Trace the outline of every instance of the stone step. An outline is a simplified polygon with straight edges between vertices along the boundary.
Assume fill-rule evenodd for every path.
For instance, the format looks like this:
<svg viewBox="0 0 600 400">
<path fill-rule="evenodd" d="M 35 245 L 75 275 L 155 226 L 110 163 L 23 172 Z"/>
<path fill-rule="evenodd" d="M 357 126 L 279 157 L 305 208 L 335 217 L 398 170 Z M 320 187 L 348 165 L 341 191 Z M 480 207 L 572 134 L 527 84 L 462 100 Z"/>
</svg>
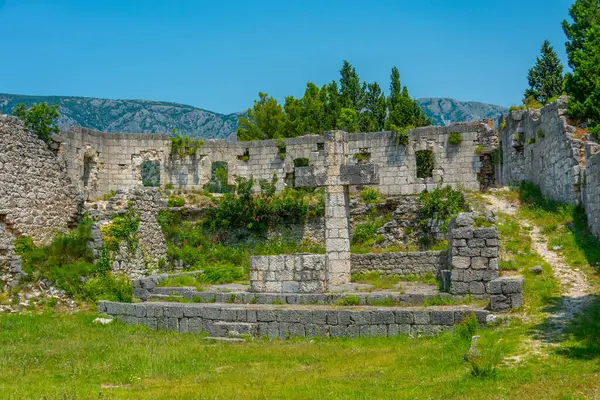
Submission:
<svg viewBox="0 0 600 400">
<path fill-rule="evenodd" d="M 458 296 L 443 292 L 439 292 L 424 283 L 422 290 L 414 293 L 386 292 L 356 292 L 309 294 L 287 293 L 263 293 L 241 292 L 222 293 L 212 292 L 199 292 L 192 288 L 157 288 L 149 295 L 148 299 L 155 300 L 161 300 L 169 297 L 180 296 L 188 300 L 199 303 L 251 304 L 296 305 L 330 305 L 334 304 L 345 305 L 353 305 L 355 300 L 358 305 L 370 305 L 379 306 L 392 305 L 407 306 L 420 305 L 430 299 L 437 298 L 445 298 L 458 300 L 466 296 Z M 345 302 L 343 298 L 351 298 L 352 302 Z"/>
<path fill-rule="evenodd" d="M 238 322 L 234 322 L 218 321 L 209 326 L 209 332 L 212 336 L 219 337 L 239 338 L 241 335 L 245 335 L 256 336 L 258 327 L 256 323 Z"/>
<path fill-rule="evenodd" d="M 219 342 L 245 342 L 246 340 L 242 338 L 221 337 L 216 337 L 210 336 L 208 337 L 204 337 L 203 340 Z"/>
</svg>

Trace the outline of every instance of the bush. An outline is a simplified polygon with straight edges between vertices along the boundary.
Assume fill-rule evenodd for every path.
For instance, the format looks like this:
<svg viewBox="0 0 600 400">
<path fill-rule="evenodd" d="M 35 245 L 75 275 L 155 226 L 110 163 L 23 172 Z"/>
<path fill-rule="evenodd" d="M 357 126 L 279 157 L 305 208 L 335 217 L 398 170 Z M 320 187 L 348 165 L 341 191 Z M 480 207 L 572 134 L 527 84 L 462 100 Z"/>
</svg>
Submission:
<svg viewBox="0 0 600 400">
<path fill-rule="evenodd" d="M 198 150 L 201 149 L 204 143 L 203 140 L 192 139 L 188 137 L 180 135 L 175 128 L 172 129 L 171 146 L 171 154 L 177 155 L 180 157 L 195 155 Z"/>
<path fill-rule="evenodd" d="M 426 191 L 419 196 L 418 202 L 422 207 L 419 212 L 424 219 L 437 219 L 443 221 L 442 228 L 443 233 L 447 231 L 449 221 L 459 213 L 466 210 L 467 205 L 461 191 L 452 189 L 449 185 L 441 189 L 436 189 L 430 192 Z M 420 223 L 422 227 L 427 227 L 427 221 L 423 219 Z"/>
<path fill-rule="evenodd" d="M 80 292 L 82 298 L 88 301 L 96 302 L 99 300 L 104 300 L 120 302 L 132 302 L 132 281 L 124 274 L 114 275 L 110 273 L 105 274 L 98 274 L 85 281 L 82 286 Z"/>
<path fill-rule="evenodd" d="M 478 154 L 482 154 L 484 150 L 483 146 L 479 145 L 477 147 L 476 145 L 475 152 Z"/>
<path fill-rule="evenodd" d="M 451 132 L 448 138 L 448 143 L 453 145 L 457 145 L 461 144 L 463 140 L 462 135 L 458 132 Z"/>
<path fill-rule="evenodd" d="M 475 314 L 476 313 L 472 313 L 464 319 L 458 324 L 454 328 L 456 333 L 462 340 L 470 342 L 472 338 L 477 332 L 479 328 L 479 323 Z"/>
<path fill-rule="evenodd" d="M 360 299 L 358 296 L 354 295 L 343 295 L 345 296 L 339 298 L 335 303 L 336 305 L 345 306 L 356 306 L 360 304 Z"/>
<path fill-rule="evenodd" d="M 379 192 L 374 188 L 371 187 L 367 187 L 362 190 L 359 195 L 362 200 L 366 203 L 372 203 L 378 200 L 380 196 Z"/>
<path fill-rule="evenodd" d="M 544 138 L 545 136 L 545 134 L 543 130 L 539 129 L 537 132 L 537 136 L 540 138 Z"/>
<path fill-rule="evenodd" d="M 432 177 L 433 173 L 434 164 L 433 153 L 431 150 L 419 150 L 415 152 L 416 158 L 417 178 L 428 178 Z"/>
<path fill-rule="evenodd" d="M 536 141 L 535 137 L 532 137 L 528 139 L 528 143 L 529 145 L 537 143 L 536 142 Z"/>
<path fill-rule="evenodd" d="M 13 111 L 13 115 L 14 115 L 24 122 L 24 127 L 35 132 L 42 141 L 49 142 L 51 136 L 60 132 L 56 122 L 60 115 L 58 111 L 59 105 L 54 105 L 50 106 L 45 102 L 35 104 L 28 109 L 26 108 L 25 104 L 18 104 Z"/>
<path fill-rule="evenodd" d="M 181 207 L 185 205 L 185 199 L 182 197 L 174 195 L 170 195 L 168 199 L 168 207 Z"/>
<path fill-rule="evenodd" d="M 362 244 L 370 240 L 373 240 L 373 237 L 377 232 L 378 227 L 376 226 L 374 222 L 366 222 L 357 225 L 354 231 L 352 238 L 352 244 Z"/>
<path fill-rule="evenodd" d="M 405 147 L 408 145 L 409 139 L 409 130 L 414 128 L 413 126 L 403 127 L 398 127 L 394 125 L 391 125 L 390 129 L 395 133 L 394 141 L 397 145 L 401 145 Z"/>
</svg>

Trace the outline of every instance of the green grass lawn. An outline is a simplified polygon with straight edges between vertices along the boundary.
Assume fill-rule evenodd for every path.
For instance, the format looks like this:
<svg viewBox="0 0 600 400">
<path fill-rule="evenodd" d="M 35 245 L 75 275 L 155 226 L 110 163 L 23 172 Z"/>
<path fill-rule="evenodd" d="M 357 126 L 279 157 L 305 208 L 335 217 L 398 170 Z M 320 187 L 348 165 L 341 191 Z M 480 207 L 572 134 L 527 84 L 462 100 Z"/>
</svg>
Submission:
<svg viewBox="0 0 600 400">
<path fill-rule="evenodd" d="M 529 250 L 530 240 L 525 229 L 515 222 L 524 217 L 539 225 L 550 238 L 552 247 L 559 240 L 567 263 L 586 272 L 594 287 L 598 284 L 597 271 L 593 268 L 600 248 L 597 241 L 589 236 L 577 210 L 542 203 L 522 195 L 524 204 L 517 216 L 499 215 L 505 273 L 521 273 L 526 277 L 524 309 L 509 314 L 509 323 L 480 330 L 481 366 L 490 368 L 485 376 L 474 376 L 472 363 L 464 361 L 470 341 L 459 333 L 446 333 L 438 337 L 413 339 L 408 337 L 361 339 L 261 340 L 232 344 L 216 344 L 204 341 L 200 335 L 156 331 L 114 323 L 106 326 L 92 324 L 95 313 L 82 311 L 74 314 L 58 314 L 51 311 L 36 314 L 0 315 L 0 399 L 252 399 L 257 398 L 354 399 L 600 399 L 600 298 L 594 296 L 586 311 L 567 326 L 566 333 L 547 345 L 536 342 L 545 328 L 545 312 L 553 308 L 560 295 L 558 284 L 551 274 L 551 266 Z M 544 270 L 543 275 L 532 275 L 527 269 L 540 264 Z M 511 192 L 506 195 L 518 199 L 518 194 Z"/>
</svg>

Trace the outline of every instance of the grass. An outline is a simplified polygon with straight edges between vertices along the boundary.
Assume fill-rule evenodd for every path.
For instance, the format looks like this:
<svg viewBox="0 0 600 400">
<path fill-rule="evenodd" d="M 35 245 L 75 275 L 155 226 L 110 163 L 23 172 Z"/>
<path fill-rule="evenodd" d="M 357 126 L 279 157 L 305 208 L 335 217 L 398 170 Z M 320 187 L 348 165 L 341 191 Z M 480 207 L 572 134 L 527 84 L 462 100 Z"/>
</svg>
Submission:
<svg viewBox="0 0 600 400">
<path fill-rule="evenodd" d="M 198 291 L 204 291 L 204 286 L 207 282 L 203 280 L 201 274 L 196 275 L 188 274 L 171 277 L 163 280 L 159 283 L 158 287 L 194 287 Z"/>
<path fill-rule="evenodd" d="M 388 276 L 382 275 L 379 273 L 374 271 L 372 272 L 357 274 L 352 274 L 351 281 L 357 283 L 363 284 L 367 284 L 371 285 L 373 290 L 390 289 L 394 289 L 401 279 L 397 276 Z"/>
<path fill-rule="evenodd" d="M 470 344 L 462 335 L 447 333 L 437 337 L 413 339 L 402 336 L 395 338 L 327 339 L 277 341 L 259 340 L 241 344 L 206 344 L 200 335 L 156 331 L 114 323 L 106 326 L 92 324 L 95 314 L 81 312 L 73 314 L 0 315 L 0 392 L 6 398 L 109 398 L 114 399 L 277 398 L 396 399 L 400 398 L 469 399 L 591 398 L 598 394 L 599 369 L 597 359 L 588 360 L 557 352 L 510 368 L 498 361 L 518 350 L 521 339 L 528 334 L 529 327 L 516 322 L 504 328 L 479 330 L 481 337 L 478 347 L 496 374 L 483 378 L 474 377 L 472 363 L 463 361 Z M 573 344 L 585 346 L 585 342 L 573 338 Z"/>
</svg>

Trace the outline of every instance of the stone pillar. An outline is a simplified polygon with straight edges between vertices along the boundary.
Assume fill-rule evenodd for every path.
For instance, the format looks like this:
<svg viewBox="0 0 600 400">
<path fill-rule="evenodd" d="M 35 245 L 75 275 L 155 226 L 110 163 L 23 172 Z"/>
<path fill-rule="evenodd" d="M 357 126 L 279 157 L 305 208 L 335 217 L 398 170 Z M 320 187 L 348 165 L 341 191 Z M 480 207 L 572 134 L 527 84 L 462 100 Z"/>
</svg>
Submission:
<svg viewBox="0 0 600 400">
<path fill-rule="evenodd" d="M 450 224 L 448 233 L 449 251 L 449 264 L 451 271 L 450 294 L 471 294 L 476 297 L 483 297 L 490 294 L 489 282 L 498 278 L 499 234 L 495 226 L 495 220 L 493 216 L 476 213 L 460 213 Z"/>
<path fill-rule="evenodd" d="M 347 133 L 341 131 L 331 131 L 325 133 L 326 180 L 325 219 L 325 240 L 328 263 L 327 277 L 329 285 L 338 285 L 350 282 L 351 261 L 350 256 L 349 209 L 349 191 L 348 186 L 341 183 L 341 167 L 346 164 L 348 151 Z"/>
</svg>

